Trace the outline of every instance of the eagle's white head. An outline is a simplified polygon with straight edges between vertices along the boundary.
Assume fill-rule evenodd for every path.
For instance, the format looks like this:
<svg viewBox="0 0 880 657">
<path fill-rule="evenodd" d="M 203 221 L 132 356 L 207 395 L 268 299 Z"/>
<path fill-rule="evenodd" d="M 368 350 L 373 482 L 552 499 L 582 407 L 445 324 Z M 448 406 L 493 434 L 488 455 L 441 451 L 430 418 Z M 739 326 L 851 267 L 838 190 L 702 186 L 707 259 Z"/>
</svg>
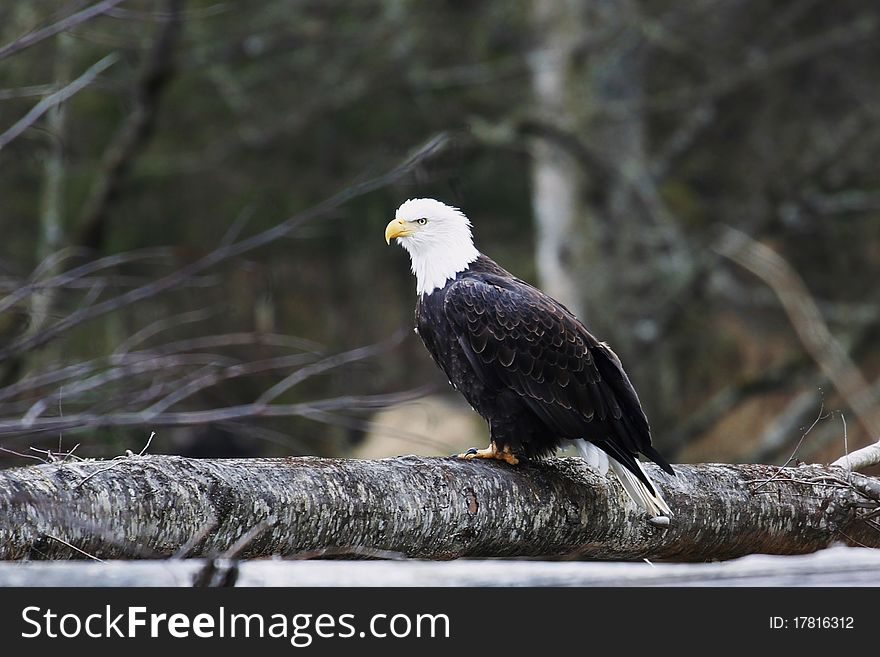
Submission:
<svg viewBox="0 0 880 657">
<path fill-rule="evenodd" d="M 417 294 L 430 294 L 436 289 L 441 288 L 459 272 L 463 271 L 480 255 L 473 243 L 470 220 L 459 210 L 434 199 L 409 199 L 398 208 L 395 218 L 387 226 L 384 234 L 388 244 L 395 237 L 410 255 L 412 271 L 417 278 Z"/>
</svg>

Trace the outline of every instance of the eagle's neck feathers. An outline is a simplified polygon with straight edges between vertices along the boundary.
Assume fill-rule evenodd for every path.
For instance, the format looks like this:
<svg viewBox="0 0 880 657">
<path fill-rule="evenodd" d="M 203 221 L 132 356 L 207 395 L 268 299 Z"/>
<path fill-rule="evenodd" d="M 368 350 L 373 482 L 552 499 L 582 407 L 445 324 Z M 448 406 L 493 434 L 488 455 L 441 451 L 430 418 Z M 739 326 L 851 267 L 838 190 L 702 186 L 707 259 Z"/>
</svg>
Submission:
<svg viewBox="0 0 880 657">
<path fill-rule="evenodd" d="M 418 295 L 430 295 L 433 291 L 445 287 L 448 281 L 455 278 L 457 274 L 469 268 L 470 264 L 478 258 L 480 253 L 472 244 L 468 244 L 468 248 L 462 248 L 432 249 L 430 253 L 411 252 L 411 267 L 416 279 L 416 290 Z"/>
</svg>

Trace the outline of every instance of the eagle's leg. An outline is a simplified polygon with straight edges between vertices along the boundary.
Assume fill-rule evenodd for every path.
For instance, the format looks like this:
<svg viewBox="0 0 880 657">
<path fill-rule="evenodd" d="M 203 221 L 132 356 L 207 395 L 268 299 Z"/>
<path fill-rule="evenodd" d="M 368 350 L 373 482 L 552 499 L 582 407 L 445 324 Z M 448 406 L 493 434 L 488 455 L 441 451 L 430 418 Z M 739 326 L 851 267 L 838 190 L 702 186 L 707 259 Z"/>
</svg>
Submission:
<svg viewBox="0 0 880 657">
<path fill-rule="evenodd" d="M 467 452 L 456 455 L 460 458 L 469 460 L 474 458 L 489 459 L 495 459 L 504 461 L 511 465 L 515 465 L 520 462 L 507 445 L 502 450 L 498 450 L 496 445 L 493 440 L 486 449 L 479 450 L 471 448 Z"/>
</svg>

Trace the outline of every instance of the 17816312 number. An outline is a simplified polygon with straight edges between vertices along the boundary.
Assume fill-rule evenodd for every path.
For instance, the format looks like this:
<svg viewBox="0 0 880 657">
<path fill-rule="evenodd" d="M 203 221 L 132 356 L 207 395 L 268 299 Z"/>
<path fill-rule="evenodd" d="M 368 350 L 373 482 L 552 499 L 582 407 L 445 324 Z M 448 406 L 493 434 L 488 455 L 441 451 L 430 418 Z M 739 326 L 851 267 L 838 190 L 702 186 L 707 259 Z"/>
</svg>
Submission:
<svg viewBox="0 0 880 657">
<path fill-rule="evenodd" d="M 796 616 L 790 617 L 772 616 L 770 619 L 770 629 L 854 629 L 854 618 L 850 616 Z"/>
</svg>

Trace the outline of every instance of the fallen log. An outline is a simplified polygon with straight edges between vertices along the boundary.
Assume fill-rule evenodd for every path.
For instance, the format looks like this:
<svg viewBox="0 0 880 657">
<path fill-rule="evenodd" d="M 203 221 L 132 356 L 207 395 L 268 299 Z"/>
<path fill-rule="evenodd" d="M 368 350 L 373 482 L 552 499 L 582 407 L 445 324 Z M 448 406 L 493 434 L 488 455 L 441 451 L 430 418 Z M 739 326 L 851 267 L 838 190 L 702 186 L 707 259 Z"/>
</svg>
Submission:
<svg viewBox="0 0 880 657">
<path fill-rule="evenodd" d="M 871 514 L 880 504 L 880 480 L 835 467 L 705 464 L 676 466 L 675 478 L 647 464 L 675 515 L 667 528 L 655 526 L 638 513 L 614 478 L 601 476 L 578 458 L 558 458 L 512 467 L 505 463 L 408 456 L 378 460 L 316 458 L 197 460 L 177 456 L 131 456 L 111 460 L 53 463 L 0 471 L 0 559 L 218 557 L 405 557 L 427 559 L 467 557 L 523 557 L 698 561 L 726 559 L 752 553 L 791 554 L 811 552 L 838 542 L 880 548 L 880 530 Z"/>
</svg>

